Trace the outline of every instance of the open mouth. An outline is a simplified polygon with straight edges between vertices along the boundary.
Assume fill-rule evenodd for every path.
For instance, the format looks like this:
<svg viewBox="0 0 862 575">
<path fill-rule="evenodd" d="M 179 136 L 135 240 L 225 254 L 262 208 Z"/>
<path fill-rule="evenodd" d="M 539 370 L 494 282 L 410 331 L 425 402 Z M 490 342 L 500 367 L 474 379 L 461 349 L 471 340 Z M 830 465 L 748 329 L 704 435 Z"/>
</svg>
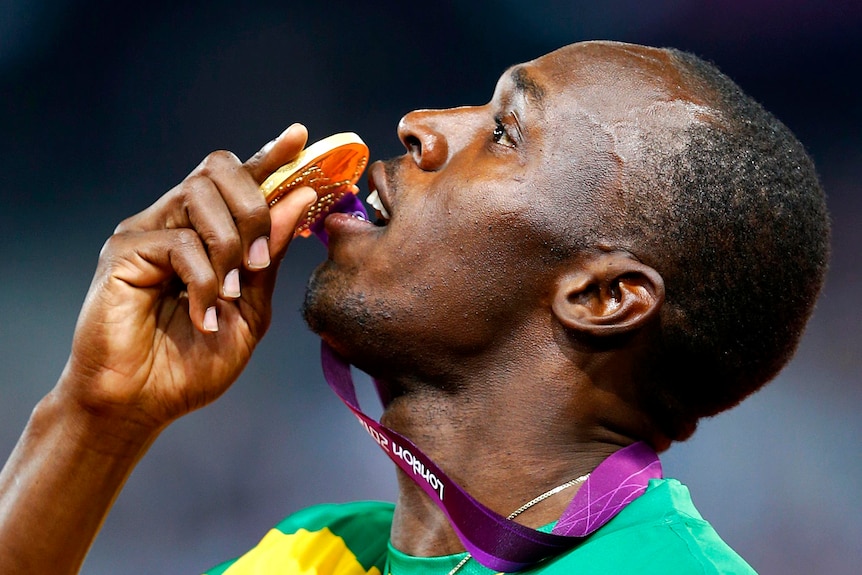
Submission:
<svg viewBox="0 0 862 575">
<path fill-rule="evenodd" d="M 369 168 L 368 175 L 368 180 L 370 193 L 366 201 L 375 211 L 376 218 L 373 223 L 377 226 L 387 226 L 391 219 L 391 205 L 389 201 L 388 187 L 388 183 L 384 166 L 381 162 L 376 162 Z"/>
<path fill-rule="evenodd" d="M 374 224 L 378 226 L 386 226 L 389 222 L 390 216 L 386 208 L 383 204 L 380 198 L 377 190 L 373 190 L 365 201 L 375 210 L 376 217 Z"/>
</svg>

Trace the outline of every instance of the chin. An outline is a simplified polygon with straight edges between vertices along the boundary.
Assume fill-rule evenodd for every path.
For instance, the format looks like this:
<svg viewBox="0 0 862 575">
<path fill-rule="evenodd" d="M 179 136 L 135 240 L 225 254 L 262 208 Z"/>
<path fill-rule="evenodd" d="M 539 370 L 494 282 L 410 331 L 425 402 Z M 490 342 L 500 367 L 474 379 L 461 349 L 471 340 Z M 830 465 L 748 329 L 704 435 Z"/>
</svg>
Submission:
<svg viewBox="0 0 862 575">
<path fill-rule="evenodd" d="M 374 378 L 397 377 L 406 373 L 437 379 L 440 370 L 439 361 L 445 354 L 440 353 L 439 343 L 425 336 L 435 331 L 428 329 L 424 311 L 383 288 L 368 291 L 353 278 L 345 278 L 340 269 L 327 260 L 317 268 L 309 279 L 301 311 L 307 326 L 350 363 Z"/>
<path fill-rule="evenodd" d="M 349 361 L 358 367 L 363 358 L 373 355 L 370 343 L 381 340 L 379 331 L 380 319 L 369 307 L 365 293 L 354 288 L 338 276 L 328 262 L 318 267 L 312 275 L 308 282 L 301 310 L 302 315 L 309 328 Z"/>
<path fill-rule="evenodd" d="M 344 290 L 335 288 L 337 283 L 333 277 L 333 273 L 327 262 L 323 262 L 312 274 L 307 283 L 304 299 L 301 308 L 302 315 L 309 328 L 315 333 L 323 337 L 329 332 L 334 331 L 336 326 L 342 325 L 344 320 L 339 318 L 345 313 L 341 308 L 345 299 Z"/>
</svg>

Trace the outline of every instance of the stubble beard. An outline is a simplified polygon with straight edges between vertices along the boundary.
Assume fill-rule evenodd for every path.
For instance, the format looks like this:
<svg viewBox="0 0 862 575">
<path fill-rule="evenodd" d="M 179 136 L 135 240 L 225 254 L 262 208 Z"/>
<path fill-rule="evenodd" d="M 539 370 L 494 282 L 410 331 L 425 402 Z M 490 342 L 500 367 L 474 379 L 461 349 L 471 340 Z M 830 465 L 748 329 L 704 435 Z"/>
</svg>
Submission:
<svg viewBox="0 0 862 575">
<path fill-rule="evenodd" d="M 350 363 L 375 378 L 384 379 L 397 387 L 407 381 L 417 382 L 426 379 L 437 379 L 430 375 L 438 370 L 427 372 L 429 355 L 420 329 L 421 321 L 417 322 L 422 313 L 413 306 L 396 298 L 388 300 L 385 293 L 369 294 L 345 277 L 328 261 L 317 268 L 309 279 L 301 312 L 308 327 Z"/>
<path fill-rule="evenodd" d="M 302 315 L 309 328 L 337 348 L 337 340 L 345 338 L 354 339 L 361 334 L 362 328 L 367 322 L 368 311 L 363 304 L 365 300 L 364 294 L 355 294 L 345 286 L 343 281 L 336 277 L 329 262 L 325 262 L 315 270 L 307 282 L 304 300 L 301 309 Z"/>
<path fill-rule="evenodd" d="M 389 304 L 378 297 L 370 297 L 339 274 L 330 262 L 326 262 L 315 270 L 308 281 L 301 312 L 307 326 L 346 359 L 364 371 L 368 371 L 368 362 L 378 363 L 394 351 L 394 345 L 386 345 L 393 340 L 387 333 L 394 325 L 394 315 Z"/>
</svg>

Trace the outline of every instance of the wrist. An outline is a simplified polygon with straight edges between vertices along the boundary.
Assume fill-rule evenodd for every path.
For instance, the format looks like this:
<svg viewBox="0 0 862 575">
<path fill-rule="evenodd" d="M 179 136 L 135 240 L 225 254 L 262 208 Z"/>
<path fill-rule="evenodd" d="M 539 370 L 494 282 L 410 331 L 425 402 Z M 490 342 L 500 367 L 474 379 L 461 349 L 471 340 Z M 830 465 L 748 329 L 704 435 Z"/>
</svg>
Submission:
<svg viewBox="0 0 862 575">
<path fill-rule="evenodd" d="M 93 455 L 123 460 L 127 459 L 138 460 L 158 435 L 160 430 L 154 426 L 143 424 L 133 418 L 121 416 L 116 409 L 99 408 L 85 404 L 58 385 L 55 389 L 48 393 L 35 407 L 29 425 L 33 432 L 39 435 L 59 434 L 72 451 L 89 452 Z"/>
<path fill-rule="evenodd" d="M 90 412 L 63 390 L 63 381 L 37 404 L 23 433 L 0 475 L 0 573 L 77 573 L 92 542 L 119 491 L 157 433 L 127 420 L 111 418 Z"/>
</svg>

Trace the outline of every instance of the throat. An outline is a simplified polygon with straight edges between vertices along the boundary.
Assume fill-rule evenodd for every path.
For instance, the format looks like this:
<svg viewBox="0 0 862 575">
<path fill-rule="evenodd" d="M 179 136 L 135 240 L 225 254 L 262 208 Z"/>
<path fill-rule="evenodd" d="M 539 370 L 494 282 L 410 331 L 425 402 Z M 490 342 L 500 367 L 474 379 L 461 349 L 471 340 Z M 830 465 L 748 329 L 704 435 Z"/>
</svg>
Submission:
<svg viewBox="0 0 862 575">
<path fill-rule="evenodd" d="M 586 476 L 613 448 L 589 455 L 572 448 L 567 449 L 548 440 L 548 434 L 517 429 L 505 424 L 503 417 L 472 413 L 463 403 L 458 406 L 436 404 L 420 406 L 404 397 L 394 400 L 387 410 L 383 423 L 411 440 L 455 483 L 479 502 L 501 516 L 535 529 L 558 520 Z M 423 473 L 411 475 L 398 469 L 399 492 L 392 532 L 392 544 L 401 551 L 413 556 L 437 556 L 458 553 L 466 550 L 446 517 L 421 483 L 437 478 L 423 477 Z"/>
</svg>

